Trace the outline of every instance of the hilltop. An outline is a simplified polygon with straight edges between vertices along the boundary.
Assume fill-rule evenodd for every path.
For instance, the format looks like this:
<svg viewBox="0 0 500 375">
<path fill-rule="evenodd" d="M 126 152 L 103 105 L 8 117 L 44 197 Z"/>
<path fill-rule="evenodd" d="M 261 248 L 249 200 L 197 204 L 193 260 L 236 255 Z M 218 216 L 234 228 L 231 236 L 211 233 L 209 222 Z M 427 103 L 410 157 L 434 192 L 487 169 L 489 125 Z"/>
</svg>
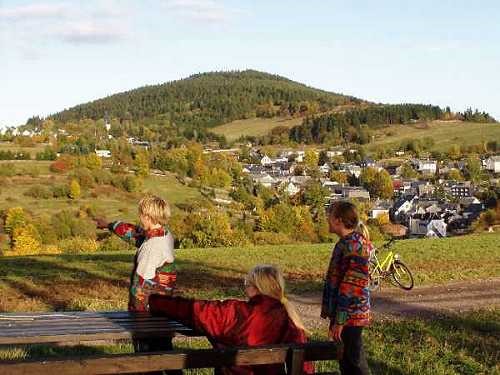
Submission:
<svg viewBox="0 0 500 375">
<path fill-rule="evenodd" d="M 168 118 L 174 124 L 200 127 L 210 127 L 227 123 L 236 120 L 257 117 L 270 118 L 279 115 L 294 115 L 299 112 L 309 114 L 327 111 L 339 105 L 362 103 L 361 99 L 316 89 L 280 76 L 251 70 L 244 71 L 214 72 L 196 74 L 184 79 L 151 86 L 146 86 L 100 99 L 64 110 L 49 117 L 50 119 L 62 122 L 77 121 L 86 118 L 95 120 L 103 118 L 107 115 L 112 118 L 136 120 L 158 117 Z"/>
</svg>

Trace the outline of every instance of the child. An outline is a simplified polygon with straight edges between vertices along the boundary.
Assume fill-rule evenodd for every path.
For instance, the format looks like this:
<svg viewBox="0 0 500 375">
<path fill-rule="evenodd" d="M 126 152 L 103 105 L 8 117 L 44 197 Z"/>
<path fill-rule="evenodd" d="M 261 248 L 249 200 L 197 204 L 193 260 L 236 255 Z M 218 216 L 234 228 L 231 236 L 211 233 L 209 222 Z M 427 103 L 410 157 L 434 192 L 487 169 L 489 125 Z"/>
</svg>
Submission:
<svg viewBox="0 0 500 375">
<path fill-rule="evenodd" d="M 362 336 L 362 329 L 371 322 L 369 291 L 369 273 L 368 269 L 369 259 L 372 248 L 366 227 L 360 223 L 356 207 L 352 203 L 345 201 L 333 202 L 329 209 L 328 219 L 330 232 L 337 234 L 340 238 L 334 248 L 326 276 L 322 305 L 321 317 L 330 319 L 329 337 L 334 341 L 343 342 L 344 346 L 343 358 L 339 362 L 342 374 L 370 374 L 363 347 Z"/>
<path fill-rule="evenodd" d="M 273 266 L 267 265 L 258 265 L 249 272 L 244 281 L 245 293 L 249 301 L 243 301 L 231 299 L 223 301 L 194 300 L 185 298 L 160 295 L 152 295 L 150 299 L 150 309 L 152 314 L 161 315 L 177 320 L 190 327 L 205 334 L 214 347 L 219 348 L 241 346 L 253 346 L 284 343 L 306 343 L 305 329 L 297 313 L 284 294 L 284 280 L 281 272 Z M 281 374 L 285 372 L 282 364 L 277 365 L 239 366 L 223 369 L 223 374 Z M 313 367 L 311 363 L 304 363 L 304 373 L 313 373 Z"/>
<path fill-rule="evenodd" d="M 122 239 L 133 243 L 138 249 L 135 256 L 130 282 L 128 310 L 132 312 L 139 312 L 148 311 L 149 296 L 154 293 L 156 294 L 171 295 L 175 287 L 176 277 L 174 258 L 174 238 L 166 226 L 170 213 L 170 208 L 166 201 L 158 197 L 152 196 L 141 199 L 138 209 L 141 227 L 119 221 L 109 223 L 103 219 L 97 219 L 97 227 L 103 229 L 107 228 Z M 135 340 L 134 345 L 137 352 L 169 349 L 164 344 L 162 340 Z"/>
</svg>

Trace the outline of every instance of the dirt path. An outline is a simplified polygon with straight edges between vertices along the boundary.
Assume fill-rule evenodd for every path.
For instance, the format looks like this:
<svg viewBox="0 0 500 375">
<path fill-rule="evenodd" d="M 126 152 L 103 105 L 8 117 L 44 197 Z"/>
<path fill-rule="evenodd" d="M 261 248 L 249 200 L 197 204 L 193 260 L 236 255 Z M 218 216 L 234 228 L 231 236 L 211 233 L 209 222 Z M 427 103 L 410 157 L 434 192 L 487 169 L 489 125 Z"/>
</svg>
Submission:
<svg viewBox="0 0 500 375">
<path fill-rule="evenodd" d="M 372 293 L 372 307 L 376 318 L 427 317 L 438 316 L 442 314 L 458 313 L 482 308 L 495 307 L 500 307 L 500 277 L 486 280 L 450 283 L 441 285 L 417 287 L 410 291 L 405 291 L 398 288 L 383 288 L 379 291 Z M 294 302 L 306 325 L 310 328 L 326 328 L 326 321 L 320 318 L 321 293 L 305 295 L 290 295 L 290 300 Z"/>
</svg>

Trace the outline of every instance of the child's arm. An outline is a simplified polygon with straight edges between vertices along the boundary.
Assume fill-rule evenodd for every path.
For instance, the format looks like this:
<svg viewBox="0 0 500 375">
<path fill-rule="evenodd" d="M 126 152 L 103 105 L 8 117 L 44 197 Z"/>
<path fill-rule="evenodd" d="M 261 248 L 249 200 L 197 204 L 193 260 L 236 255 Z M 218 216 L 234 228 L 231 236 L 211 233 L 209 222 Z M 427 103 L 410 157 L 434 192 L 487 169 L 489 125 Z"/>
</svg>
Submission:
<svg viewBox="0 0 500 375">
<path fill-rule="evenodd" d="M 245 309 L 245 302 L 234 300 L 218 301 L 196 300 L 188 299 L 180 297 L 172 297 L 160 295 L 151 295 L 149 301 L 149 306 L 150 312 L 154 315 L 162 315 L 179 321 L 187 326 L 204 333 L 208 336 L 219 340 L 235 329 L 235 325 L 238 321 L 239 314 L 238 310 Z"/>
<path fill-rule="evenodd" d="M 108 229 L 119 237 L 123 240 L 131 243 L 138 247 L 142 244 L 145 238 L 144 231 L 141 227 L 131 224 L 119 221 L 109 222 L 101 218 L 96 219 L 97 228 L 102 229 Z"/>
</svg>

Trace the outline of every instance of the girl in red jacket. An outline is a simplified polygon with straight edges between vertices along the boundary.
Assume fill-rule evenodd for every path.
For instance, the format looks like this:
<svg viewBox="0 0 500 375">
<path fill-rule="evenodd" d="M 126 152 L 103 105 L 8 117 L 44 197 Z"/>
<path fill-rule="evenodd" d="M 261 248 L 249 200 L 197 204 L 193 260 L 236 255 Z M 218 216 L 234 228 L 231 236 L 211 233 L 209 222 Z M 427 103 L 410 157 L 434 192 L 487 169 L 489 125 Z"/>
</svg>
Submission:
<svg viewBox="0 0 500 375">
<path fill-rule="evenodd" d="M 159 295 L 152 295 L 149 300 L 149 306 L 151 314 L 164 315 L 179 321 L 195 330 L 205 334 L 214 347 L 218 348 L 275 344 L 286 343 L 306 343 L 305 329 L 297 313 L 284 294 L 284 279 L 282 274 L 276 267 L 269 265 L 258 265 L 249 272 L 244 281 L 245 291 L 249 301 L 233 300 L 217 301 L 197 300 Z M 284 374 L 284 365 L 271 365 L 241 366 L 221 369 L 223 374 L 260 374 L 265 375 Z M 304 363 L 304 373 L 313 373 L 313 367 L 311 363 Z"/>
</svg>

